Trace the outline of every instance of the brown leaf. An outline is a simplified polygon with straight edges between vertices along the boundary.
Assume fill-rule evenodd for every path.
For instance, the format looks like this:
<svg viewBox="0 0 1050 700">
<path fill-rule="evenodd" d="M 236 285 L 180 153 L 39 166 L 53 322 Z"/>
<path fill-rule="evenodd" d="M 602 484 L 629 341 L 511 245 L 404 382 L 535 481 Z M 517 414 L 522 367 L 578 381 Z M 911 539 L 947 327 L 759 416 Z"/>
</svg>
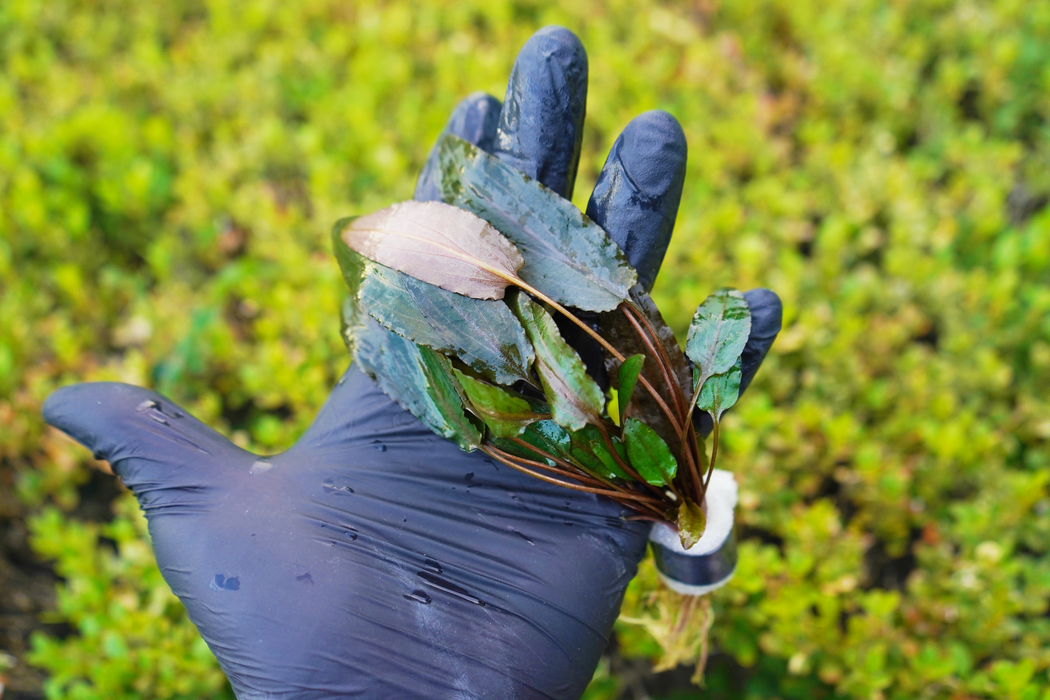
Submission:
<svg viewBox="0 0 1050 700">
<path fill-rule="evenodd" d="M 374 213 L 350 221 L 342 226 L 340 237 L 349 247 L 365 257 L 441 288 L 476 299 L 502 299 L 507 285 L 515 281 L 524 259 L 514 245 L 487 222 L 464 210 L 439 202 L 409 202 L 400 203 Z"/>
</svg>

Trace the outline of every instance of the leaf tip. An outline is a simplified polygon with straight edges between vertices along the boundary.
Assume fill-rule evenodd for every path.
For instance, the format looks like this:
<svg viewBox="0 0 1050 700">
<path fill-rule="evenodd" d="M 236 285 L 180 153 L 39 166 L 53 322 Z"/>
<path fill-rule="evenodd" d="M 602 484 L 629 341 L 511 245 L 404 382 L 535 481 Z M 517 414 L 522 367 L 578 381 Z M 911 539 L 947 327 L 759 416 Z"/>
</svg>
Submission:
<svg viewBox="0 0 1050 700">
<path fill-rule="evenodd" d="M 680 507 L 677 520 L 678 532 L 683 548 L 688 550 L 698 543 L 706 530 L 706 515 L 702 507 L 686 499 Z"/>
</svg>

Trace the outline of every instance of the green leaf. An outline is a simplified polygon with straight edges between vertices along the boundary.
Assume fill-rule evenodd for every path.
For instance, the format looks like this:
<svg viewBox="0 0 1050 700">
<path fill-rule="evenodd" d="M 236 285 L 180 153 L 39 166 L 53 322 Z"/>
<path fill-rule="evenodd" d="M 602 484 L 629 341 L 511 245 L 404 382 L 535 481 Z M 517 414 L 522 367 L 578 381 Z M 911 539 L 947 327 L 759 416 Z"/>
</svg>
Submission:
<svg viewBox="0 0 1050 700">
<path fill-rule="evenodd" d="M 724 411 L 733 406 L 739 398 L 741 374 L 741 361 L 739 357 L 733 366 L 727 372 L 708 378 L 701 389 L 697 402 L 697 407 L 710 413 L 716 421 L 720 419 Z M 693 372 L 698 376 L 700 372 Z"/>
<path fill-rule="evenodd" d="M 535 368 L 551 410 L 553 421 L 570 430 L 580 430 L 588 423 L 597 423 L 603 406 L 603 395 L 597 384 L 590 378 L 580 357 L 563 339 L 552 317 L 539 305 L 534 302 L 524 292 L 515 292 L 508 297 L 508 303 L 522 324 L 535 352 Z"/>
<path fill-rule="evenodd" d="M 737 290 L 723 289 L 709 296 L 697 309 L 689 329 L 686 345 L 686 355 L 700 370 L 699 380 L 701 385 L 711 376 L 726 373 L 740 357 L 750 333 L 751 319 L 748 305 L 742 294 Z"/>
<path fill-rule="evenodd" d="M 343 306 L 343 334 L 354 360 L 360 368 L 376 380 L 382 390 L 439 435 L 454 440 L 463 450 L 474 451 L 481 443 L 481 433 L 465 414 L 463 398 L 453 377 L 451 364 L 448 359 L 426 347 L 418 345 L 388 330 L 369 317 L 358 307 L 353 297 L 348 297 Z"/>
<path fill-rule="evenodd" d="M 596 426 L 588 424 L 582 430 L 572 433 L 571 438 L 572 443 L 571 454 L 582 465 L 593 474 L 607 480 L 615 478 L 629 481 L 633 480 L 622 469 L 609 449 L 600 431 Z M 620 459 L 626 462 L 627 458 L 626 448 L 618 438 L 610 437 Z"/>
<path fill-rule="evenodd" d="M 474 213 L 490 223 L 511 240 L 524 257 L 525 264 L 518 273 L 523 280 L 561 304 L 589 311 L 610 311 L 628 298 L 628 291 L 637 282 L 637 275 L 618 246 L 600 227 L 585 216 L 570 202 L 519 171 L 452 134 L 446 134 L 438 142 L 437 149 L 440 166 L 437 185 L 445 201 Z"/>
<path fill-rule="evenodd" d="M 571 438 L 567 431 L 552 420 L 543 420 L 529 424 L 520 437 L 524 441 L 556 457 L 567 460 L 571 458 Z M 501 449 L 515 455 L 534 460 L 544 460 L 541 456 L 507 439 L 497 437 L 493 439 L 493 443 Z M 555 466 L 550 460 L 545 460 L 549 465 Z"/>
<path fill-rule="evenodd" d="M 450 292 L 369 260 L 346 246 L 339 235 L 342 226 L 338 223 L 333 233 L 333 247 L 345 279 L 361 308 L 387 328 L 415 342 L 447 355 L 455 356 L 476 372 L 497 383 L 507 385 L 519 380 L 528 380 L 533 351 L 520 324 L 503 301 L 474 299 Z"/>
<path fill-rule="evenodd" d="M 471 409 L 485 424 L 495 437 L 515 437 L 522 433 L 529 424 L 542 420 L 547 416 L 535 412 L 527 401 L 503 389 L 478 380 L 453 368 L 454 375 L 465 393 Z"/>
<path fill-rule="evenodd" d="M 517 272 L 524 262 L 521 254 L 512 243 L 489 224 L 468 211 L 439 202 L 420 202 L 409 201 L 399 203 L 365 216 L 340 220 L 336 225 L 342 240 L 347 246 L 366 258 L 453 292 L 479 299 L 502 299 L 507 285 L 517 280 Z"/>
<path fill-rule="evenodd" d="M 700 540 L 706 528 L 706 515 L 700 506 L 686 499 L 679 508 L 677 522 L 679 536 L 683 547 L 688 550 Z"/>
<path fill-rule="evenodd" d="M 630 290 L 630 302 L 649 322 L 670 362 L 674 379 L 685 394 L 687 402 L 692 393 L 689 365 L 672 330 L 667 326 L 655 304 L 639 284 Z M 619 309 L 600 314 L 598 322 L 603 336 L 625 355 L 642 354 L 649 356 L 649 351 L 643 343 L 623 312 Z M 632 401 L 631 414 L 651 427 L 670 444 L 677 444 L 677 432 L 648 391 L 636 390 Z M 645 377 L 654 388 L 666 385 L 657 363 L 649 359 L 643 365 L 640 376 Z M 618 382 L 618 360 L 606 354 L 605 362 L 608 374 Z M 622 424 L 626 406 L 621 395 L 617 400 Z"/>
<path fill-rule="evenodd" d="M 677 469 L 677 461 L 664 440 L 651 428 L 644 423 L 634 418 L 627 418 L 624 432 L 628 457 L 635 470 L 650 484 L 659 486 L 667 484 L 675 477 Z"/>
<path fill-rule="evenodd" d="M 641 354 L 636 354 L 627 357 L 620 367 L 619 372 L 618 406 L 621 416 L 625 414 L 628 408 L 640 373 L 644 364 L 645 356 Z"/>
</svg>

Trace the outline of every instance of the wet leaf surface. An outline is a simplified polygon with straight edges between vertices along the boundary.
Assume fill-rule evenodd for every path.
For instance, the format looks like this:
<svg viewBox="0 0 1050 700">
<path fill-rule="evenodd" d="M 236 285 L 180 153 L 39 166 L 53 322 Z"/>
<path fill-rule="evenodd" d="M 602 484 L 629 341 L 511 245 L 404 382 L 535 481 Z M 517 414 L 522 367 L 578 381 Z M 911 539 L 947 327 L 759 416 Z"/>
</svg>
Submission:
<svg viewBox="0 0 1050 700">
<path fill-rule="evenodd" d="M 701 538 L 706 528 L 706 515 L 700 506 L 686 499 L 679 508 L 677 521 L 679 537 L 684 548 L 688 549 L 695 545 Z"/>
<path fill-rule="evenodd" d="M 616 243 L 598 226 L 580 212 L 572 203 L 510 166 L 452 134 L 445 134 L 437 145 L 439 162 L 438 186 L 445 201 L 474 213 L 490 223 L 514 243 L 526 261 L 519 274 L 523 280 L 561 304 L 589 311 L 610 311 L 627 298 L 630 289 L 637 282 L 637 275 Z"/>
<path fill-rule="evenodd" d="M 523 326 L 535 352 L 535 367 L 552 413 L 553 421 L 570 430 L 580 430 L 588 423 L 597 423 L 603 407 L 603 395 L 597 384 L 590 378 L 580 357 L 563 339 L 552 317 L 539 305 L 534 302 L 524 292 L 516 292 L 508 297 L 508 303 Z"/>
<path fill-rule="evenodd" d="M 457 370 L 453 369 L 456 379 L 463 390 L 473 411 L 485 424 L 494 437 L 515 437 L 521 434 L 529 424 L 546 419 L 546 415 L 536 413 L 527 401 L 503 389 L 478 380 Z"/>
<path fill-rule="evenodd" d="M 624 433 L 627 452 L 632 467 L 651 485 L 665 485 L 673 479 L 677 471 L 677 461 L 666 443 L 654 430 L 644 423 L 634 418 L 627 418 Z"/>
<path fill-rule="evenodd" d="M 571 452 L 574 457 L 592 473 L 606 480 L 617 479 L 628 481 L 633 481 L 619 465 L 609 449 L 600 431 L 594 425 L 588 425 L 583 429 L 573 433 L 571 437 L 572 446 Z M 620 460 L 628 461 L 626 448 L 621 441 L 614 437 L 610 438 Z"/>
<path fill-rule="evenodd" d="M 453 440 L 464 450 L 472 451 L 480 445 L 481 433 L 464 413 L 464 404 L 458 385 L 453 378 L 451 364 L 448 359 L 426 347 L 418 345 L 390 331 L 368 316 L 350 296 L 343 305 L 343 334 L 354 360 L 362 370 L 371 376 L 385 393 L 409 411 L 436 433 Z"/>
<path fill-rule="evenodd" d="M 480 299 L 502 299 L 507 286 L 516 276 L 524 261 L 521 255 L 511 242 L 483 220 L 465 210 L 439 202 L 408 202 L 399 203 L 365 216 L 338 221 L 336 225 L 340 237 L 347 246 L 366 258 L 453 292 Z"/>
<path fill-rule="evenodd" d="M 503 301 L 474 299 L 450 292 L 364 258 L 343 244 L 337 235 L 333 241 L 345 278 L 364 309 L 385 327 L 419 344 L 425 345 L 443 354 L 456 356 L 473 370 L 497 383 L 507 385 L 519 380 L 527 380 L 533 356 L 532 349 L 520 324 Z"/>
<path fill-rule="evenodd" d="M 739 358 L 750 334 L 751 320 L 749 308 L 742 294 L 738 290 L 722 289 L 709 296 L 698 308 L 690 325 L 686 345 L 686 355 L 700 371 L 701 384 L 709 377 L 727 372 Z"/>
<path fill-rule="evenodd" d="M 571 458 L 571 438 L 567 431 L 552 420 L 543 420 L 528 425 L 526 429 L 520 436 L 522 440 L 558 458 L 567 459 Z M 554 465 L 537 454 L 507 439 L 497 438 L 492 440 L 496 446 L 512 454 L 529 459 L 547 462 Z"/>
</svg>

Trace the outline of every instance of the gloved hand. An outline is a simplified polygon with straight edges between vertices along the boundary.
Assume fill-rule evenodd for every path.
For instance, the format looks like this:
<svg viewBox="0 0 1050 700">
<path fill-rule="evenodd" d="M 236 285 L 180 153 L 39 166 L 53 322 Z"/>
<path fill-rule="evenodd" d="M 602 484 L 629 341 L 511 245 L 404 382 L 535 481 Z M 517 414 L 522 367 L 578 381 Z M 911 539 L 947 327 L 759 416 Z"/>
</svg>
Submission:
<svg viewBox="0 0 1050 700">
<path fill-rule="evenodd" d="M 160 570 L 221 663 L 239 698 L 576 698 L 582 693 L 607 642 L 624 591 L 645 548 L 648 523 L 624 522 L 619 504 L 530 478 L 439 438 L 379 391 L 369 378 L 350 367 L 311 427 L 288 452 L 263 458 L 240 449 L 159 394 L 119 383 L 80 384 L 57 391 L 44 404 L 45 418 L 111 464 L 145 510 Z M 448 128 L 569 197 L 580 152 L 588 63 L 578 39 L 565 29 L 547 28 L 530 38 L 515 64 L 504 105 L 489 96 L 471 96 L 456 109 Z M 631 122 L 613 147 L 587 211 L 622 245 L 648 285 L 653 282 L 668 242 L 682 188 L 686 150 L 682 131 L 671 116 L 652 111 Z M 749 380 L 779 327 L 779 301 L 768 291 L 749 294 L 754 323 L 745 375 Z M 419 199 L 433 196 L 426 170 L 416 191 Z"/>
</svg>

